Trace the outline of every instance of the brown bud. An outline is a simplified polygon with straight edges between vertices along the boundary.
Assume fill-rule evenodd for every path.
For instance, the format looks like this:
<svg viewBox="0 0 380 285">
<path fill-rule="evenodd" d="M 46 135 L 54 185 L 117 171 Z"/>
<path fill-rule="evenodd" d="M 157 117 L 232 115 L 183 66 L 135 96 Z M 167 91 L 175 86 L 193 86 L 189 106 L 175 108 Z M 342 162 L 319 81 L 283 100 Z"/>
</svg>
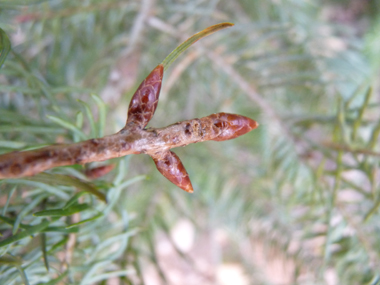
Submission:
<svg viewBox="0 0 380 285">
<path fill-rule="evenodd" d="M 152 156 L 157 168 L 163 176 L 164 176 L 171 182 L 187 192 L 193 193 L 193 188 L 188 174 L 181 161 L 176 154 L 170 151 L 165 151 Z"/>
<path fill-rule="evenodd" d="M 110 164 L 102 166 L 101 166 L 89 169 L 86 169 L 85 172 L 86 177 L 90 179 L 96 179 L 105 175 L 109 173 L 115 166 L 114 164 Z"/>
<path fill-rule="evenodd" d="M 245 134 L 258 127 L 258 123 L 255 121 L 247 117 L 239 115 L 226 113 L 219 113 L 208 116 L 213 122 L 213 127 L 214 131 L 217 136 L 211 140 L 217 141 L 221 141 L 233 139 L 240 136 Z"/>
<path fill-rule="evenodd" d="M 127 124 L 132 122 L 140 128 L 144 128 L 152 118 L 156 109 L 160 92 L 164 69 L 162 64 L 160 64 L 152 71 L 140 85 L 136 91 L 132 98 L 129 106 Z"/>
</svg>

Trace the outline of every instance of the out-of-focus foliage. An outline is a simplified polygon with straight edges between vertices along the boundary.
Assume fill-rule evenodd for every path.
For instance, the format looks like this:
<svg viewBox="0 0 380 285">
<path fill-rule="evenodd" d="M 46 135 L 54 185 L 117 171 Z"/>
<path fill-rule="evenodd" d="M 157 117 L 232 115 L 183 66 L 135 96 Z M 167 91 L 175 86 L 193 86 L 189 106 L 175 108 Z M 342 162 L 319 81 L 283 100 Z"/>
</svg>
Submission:
<svg viewBox="0 0 380 285">
<path fill-rule="evenodd" d="M 9 52 L 11 47 L 10 45 L 10 41 L 6 33 L 1 29 L 0 30 L 0 67 L 1 67 L 5 60 L 5 59 Z"/>
<path fill-rule="evenodd" d="M 195 193 L 191 196 L 170 184 L 155 170 L 153 162 L 143 155 L 114 159 L 115 169 L 105 176 L 91 182 L 83 173 L 85 169 L 100 165 L 61 167 L 35 178 L 0 180 L 0 284 L 59 284 L 93 284 L 116 278 L 120 284 L 152 284 L 157 281 L 181 284 L 244 284 L 378 284 L 380 277 L 379 209 L 380 205 L 379 136 L 380 5 L 378 1 L 361 0 L 329 1 L 258 1 L 246 0 L 192 1 L 150 0 L 137 1 L 97 0 L 14 1 L 0 1 L 0 27 L 11 40 L 12 46 L 0 71 L 0 153 L 28 149 L 59 142 L 75 142 L 116 132 L 124 125 L 130 98 L 142 79 L 184 39 L 207 26 L 226 21 L 235 23 L 235 27 L 218 33 L 198 43 L 176 61 L 167 71 L 157 111 L 150 125 L 160 127 L 179 121 L 223 111 L 245 115 L 259 121 L 258 129 L 238 139 L 224 142 L 208 142 L 174 150 L 181 158 L 193 182 Z M 102 194 L 107 197 L 107 204 L 101 201 Z"/>
</svg>

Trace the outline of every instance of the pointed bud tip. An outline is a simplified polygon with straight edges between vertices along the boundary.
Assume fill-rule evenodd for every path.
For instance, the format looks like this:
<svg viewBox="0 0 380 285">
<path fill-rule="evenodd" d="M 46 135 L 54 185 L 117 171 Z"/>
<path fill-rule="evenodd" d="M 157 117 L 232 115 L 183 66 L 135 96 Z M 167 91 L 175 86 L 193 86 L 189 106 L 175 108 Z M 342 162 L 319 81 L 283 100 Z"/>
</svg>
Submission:
<svg viewBox="0 0 380 285">
<path fill-rule="evenodd" d="M 159 74 L 161 78 L 163 77 L 164 69 L 164 68 L 163 64 L 159 64 L 154 70 Z"/>
<path fill-rule="evenodd" d="M 251 119 L 247 117 L 246 118 L 251 129 L 254 129 L 258 127 L 259 125 L 256 121 Z"/>
<path fill-rule="evenodd" d="M 183 190 L 189 193 L 193 193 L 194 191 L 191 184 L 186 187 L 182 188 Z"/>
</svg>

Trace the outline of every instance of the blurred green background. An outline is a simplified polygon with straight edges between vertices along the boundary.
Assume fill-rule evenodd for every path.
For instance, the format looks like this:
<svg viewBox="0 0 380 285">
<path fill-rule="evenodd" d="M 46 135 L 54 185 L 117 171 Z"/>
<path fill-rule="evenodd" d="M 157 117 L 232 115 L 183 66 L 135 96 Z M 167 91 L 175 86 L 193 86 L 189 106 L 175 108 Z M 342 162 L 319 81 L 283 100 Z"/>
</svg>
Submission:
<svg viewBox="0 0 380 285">
<path fill-rule="evenodd" d="M 172 284 L 380 284 L 380 240 L 379 236 L 380 176 L 379 164 L 380 104 L 380 0 L 267 0 L 209 0 L 144 0 L 140 1 L 90 0 L 80 1 L 0 0 L 1 58 L 6 55 L 7 36 L 12 44 L 0 72 L 0 154 L 62 142 L 75 142 L 116 132 L 124 126 L 130 98 L 144 77 L 187 37 L 211 25 L 222 22 L 233 22 L 235 26 L 203 39 L 178 58 L 166 72 L 157 111 L 149 126 L 163 127 L 176 122 L 223 111 L 247 116 L 259 122 L 259 128 L 234 140 L 222 142 L 205 142 L 174 150 L 184 163 L 195 189 L 195 194 L 185 193 L 161 176 L 148 156 L 135 155 L 109 161 L 116 166 L 109 174 L 90 181 L 84 174 L 85 170 L 105 163 L 57 168 L 48 171 L 49 175 L 30 178 L 0 180 L 0 284 Z M 97 197 L 82 191 L 84 186 L 106 194 L 108 203 L 104 203 Z M 64 214 L 63 210 L 74 207 L 75 214 Z M 57 216 L 43 210 L 61 209 Z"/>
</svg>

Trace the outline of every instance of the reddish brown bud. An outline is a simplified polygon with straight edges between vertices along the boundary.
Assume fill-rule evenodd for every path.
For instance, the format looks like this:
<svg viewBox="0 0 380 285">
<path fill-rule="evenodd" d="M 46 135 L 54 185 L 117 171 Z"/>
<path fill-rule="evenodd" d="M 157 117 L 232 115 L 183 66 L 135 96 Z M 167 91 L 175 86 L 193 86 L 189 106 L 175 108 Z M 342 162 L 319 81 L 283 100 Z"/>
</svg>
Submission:
<svg viewBox="0 0 380 285">
<path fill-rule="evenodd" d="M 171 182 L 187 192 L 193 193 L 193 188 L 188 174 L 181 161 L 176 154 L 170 151 L 159 153 L 153 156 L 152 157 L 155 163 L 157 168 L 163 176 L 164 176 Z"/>
<path fill-rule="evenodd" d="M 144 128 L 152 118 L 156 109 L 160 92 L 164 69 L 162 63 L 154 69 L 140 85 L 136 91 L 132 98 L 129 106 L 127 124 L 133 122 L 140 128 Z"/>
<path fill-rule="evenodd" d="M 239 115 L 234 114 L 222 113 L 213 114 L 207 117 L 213 121 L 213 127 L 218 135 L 211 140 L 217 141 L 221 141 L 233 139 L 240 136 L 245 134 L 258 127 L 258 123 L 250 118 Z"/>
<path fill-rule="evenodd" d="M 108 164 L 110 165 L 106 165 L 93 168 L 89 169 L 86 169 L 85 172 L 86 177 L 90 179 L 96 179 L 105 175 L 111 171 L 115 166 L 114 164 Z"/>
</svg>

